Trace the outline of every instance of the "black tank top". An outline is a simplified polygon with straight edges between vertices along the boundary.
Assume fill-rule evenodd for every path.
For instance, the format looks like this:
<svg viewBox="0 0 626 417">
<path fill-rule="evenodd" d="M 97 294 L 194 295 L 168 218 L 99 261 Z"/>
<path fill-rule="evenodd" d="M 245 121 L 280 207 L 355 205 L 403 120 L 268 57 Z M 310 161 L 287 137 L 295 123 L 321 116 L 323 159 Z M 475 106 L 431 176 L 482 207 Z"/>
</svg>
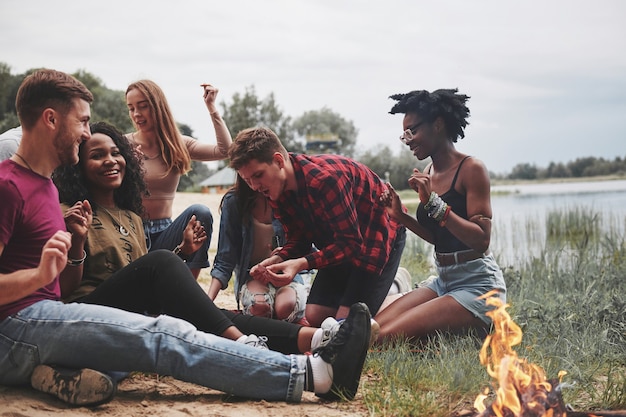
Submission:
<svg viewBox="0 0 626 417">
<path fill-rule="evenodd" d="M 426 210 L 421 202 L 417 207 L 416 217 L 420 225 L 421 225 L 430 231 L 434 237 L 435 252 L 446 253 L 461 251 L 471 249 L 450 233 L 446 227 L 442 227 L 434 220 L 428 216 Z M 456 191 L 455 186 L 459 173 L 463 164 L 471 156 L 466 156 L 459 164 L 451 185 L 448 191 L 440 196 L 451 208 L 454 213 L 462 218 L 467 219 L 467 211 L 466 196 Z"/>
</svg>

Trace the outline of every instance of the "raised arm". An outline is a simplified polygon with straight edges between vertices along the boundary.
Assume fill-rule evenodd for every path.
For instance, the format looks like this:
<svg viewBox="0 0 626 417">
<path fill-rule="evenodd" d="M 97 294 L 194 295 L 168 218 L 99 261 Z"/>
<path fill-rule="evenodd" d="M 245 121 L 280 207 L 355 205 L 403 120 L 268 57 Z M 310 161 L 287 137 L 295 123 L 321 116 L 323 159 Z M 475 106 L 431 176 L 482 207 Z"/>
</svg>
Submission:
<svg viewBox="0 0 626 417">
<path fill-rule="evenodd" d="M 209 112 L 213 126 L 214 126 L 217 144 L 205 144 L 188 137 L 184 137 L 190 155 L 193 160 L 208 161 L 225 159 L 232 140 L 230 133 L 215 104 L 216 97 L 219 90 L 215 87 L 209 84 L 202 84 L 204 91 L 203 97 L 207 108 Z"/>
</svg>

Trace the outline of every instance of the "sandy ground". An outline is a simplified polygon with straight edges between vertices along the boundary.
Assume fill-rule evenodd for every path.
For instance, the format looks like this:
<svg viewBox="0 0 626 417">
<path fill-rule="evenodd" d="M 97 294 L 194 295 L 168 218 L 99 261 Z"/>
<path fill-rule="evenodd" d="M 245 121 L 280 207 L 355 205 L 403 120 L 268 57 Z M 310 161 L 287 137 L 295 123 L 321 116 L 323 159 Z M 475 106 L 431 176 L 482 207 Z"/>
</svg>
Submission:
<svg viewBox="0 0 626 417">
<path fill-rule="evenodd" d="M 296 404 L 281 402 L 250 401 L 227 396 L 223 393 L 163 376 L 139 374 L 133 374 L 119 385 L 117 394 L 111 402 L 97 407 L 71 407 L 51 396 L 36 391 L 29 387 L 12 387 L 0 386 L 0 417 L 87 416 L 127 417 L 132 416 L 193 416 L 250 417 L 255 416 L 292 417 L 326 416 L 331 417 L 368 415 L 358 394 L 354 401 L 347 403 L 336 403 L 322 401 L 310 393 L 305 393 L 302 403 Z M 217 234 L 219 226 L 219 217 L 218 208 L 222 195 L 212 194 L 198 194 L 178 193 L 175 200 L 174 216 L 178 215 L 184 208 L 193 203 L 202 203 L 210 208 L 214 216 L 214 230 L 210 247 L 210 259 L 213 259 L 217 245 Z M 229 308 L 234 307 L 234 297 L 232 292 L 222 291 L 216 301 L 219 306 Z M 206 270 L 201 273 L 200 281 L 203 286 L 208 285 L 210 276 Z"/>
</svg>

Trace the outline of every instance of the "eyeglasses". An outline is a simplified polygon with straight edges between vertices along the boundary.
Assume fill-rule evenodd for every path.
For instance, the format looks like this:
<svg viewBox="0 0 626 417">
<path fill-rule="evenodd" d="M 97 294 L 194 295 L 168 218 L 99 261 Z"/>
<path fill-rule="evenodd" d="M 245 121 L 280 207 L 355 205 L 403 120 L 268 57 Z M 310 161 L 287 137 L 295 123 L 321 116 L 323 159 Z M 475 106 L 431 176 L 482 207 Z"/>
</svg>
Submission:
<svg viewBox="0 0 626 417">
<path fill-rule="evenodd" d="M 422 121 L 405 130 L 401 136 L 399 138 L 403 143 L 407 144 L 412 140 L 414 136 L 416 131 L 426 122 L 426 120 L 422 120 Z"/>
</svg>

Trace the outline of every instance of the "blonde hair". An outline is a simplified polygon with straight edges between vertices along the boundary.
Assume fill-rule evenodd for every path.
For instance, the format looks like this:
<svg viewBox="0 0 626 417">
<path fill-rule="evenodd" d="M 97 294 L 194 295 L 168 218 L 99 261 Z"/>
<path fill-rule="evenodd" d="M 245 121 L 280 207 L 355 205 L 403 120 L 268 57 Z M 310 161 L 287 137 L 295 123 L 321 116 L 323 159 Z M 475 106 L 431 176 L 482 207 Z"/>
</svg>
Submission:
<svg viewBox="0 0 626 417">
<path fill-rule="evenodd" d="M 169 174 L 173 169 L 177 170 L 180 174 L 185 174 L 191 170 L 191 158 L 187 148 L 184 143 L 182 136 L 177 126 L 166 98 L 162 90 L 157 84 L 150 80 L 140 80 L 130 84 L 126 91 L 126 95 L 132 90 L 136 89 L 145 96 L 150 108 L 152 116 L 154 120 L 161 153 L 161 157 L 167 166 L 167 171 L 165 175 Z"/>
</svg>

